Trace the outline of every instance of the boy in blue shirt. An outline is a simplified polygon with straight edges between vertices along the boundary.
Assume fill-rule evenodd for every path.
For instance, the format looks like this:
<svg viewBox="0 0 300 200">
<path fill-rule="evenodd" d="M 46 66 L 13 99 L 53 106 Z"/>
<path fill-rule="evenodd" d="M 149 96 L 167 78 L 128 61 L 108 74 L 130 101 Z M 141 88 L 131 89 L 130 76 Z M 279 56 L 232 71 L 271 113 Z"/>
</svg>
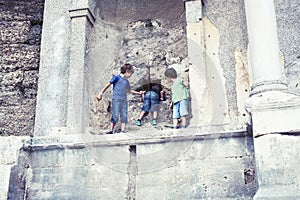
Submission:
<svg viewBox="0 0 300 200">
<path fill-rule="evenodd" d="M 127 92 L 129 92 L 133 94 L 144 94 L 144 90 L 139 92 L 131 89 L 129 81 L 127 80 L 134 72 L 132 65 L 128 64 L 124 64 L 121 68 L 121 73 L 117 75 L 114 75 L 110 81 L 106 84 L 97 97 L 96 97 L 99 102 L 102 98 L 103 93 L 112 85 L 113 85 L 112 106 L 112 116 L 110 122 L 110 131 L 106 134 L 113 134 L 114 129 L 120 114 L 121 122 L 121 132 L 124 133 L 127 121 L 128 109 Z"/>
</svg>

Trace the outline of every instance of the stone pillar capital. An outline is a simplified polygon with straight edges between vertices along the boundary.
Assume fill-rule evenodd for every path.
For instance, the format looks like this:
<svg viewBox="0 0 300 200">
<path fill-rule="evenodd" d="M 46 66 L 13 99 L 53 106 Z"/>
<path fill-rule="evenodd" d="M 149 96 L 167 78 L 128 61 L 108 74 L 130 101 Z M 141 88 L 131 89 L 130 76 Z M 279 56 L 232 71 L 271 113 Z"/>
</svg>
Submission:
<svg viewBox="0 0 300 200">
<path fill-rule="evenodd" d="M 70 16 L 71 19 L 81 17 L 86 17 L 92 26 L 93 26 L 95 22 L 95 18 L 93 14 L 89 8 L 87 7 L 84 7 L 80 8 L 74 8 L 69 10 Z"/>
<path fill-rule="evenodd" d="M 197 0 L 199 1 L 185 1 L 186 11 L 186 21 L 189 23 L 199 23 L 202 19 L 202 5 L 201 1 Z"/>
</svg>

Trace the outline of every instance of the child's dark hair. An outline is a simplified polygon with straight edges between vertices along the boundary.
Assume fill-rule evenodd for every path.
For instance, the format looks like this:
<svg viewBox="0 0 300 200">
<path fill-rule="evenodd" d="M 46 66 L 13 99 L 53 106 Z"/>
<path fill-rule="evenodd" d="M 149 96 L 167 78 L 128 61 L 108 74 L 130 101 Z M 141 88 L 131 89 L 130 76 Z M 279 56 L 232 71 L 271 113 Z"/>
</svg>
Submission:
<svg viewBox="0 0 300 200">
<path fill-rule="evenodd" d="M 166 77 L 171 78 L 175 78 L 173 79 L 177 78 L 177 73 L 175 69 L 173 68 L 169 68 L 164 72 L 166 73 L 164 73 Z"/>
<path fill-rule="evenodd" d="M 134 70 L 133 69 L 132 65 L 127 63 L 128 64 L 124 64 L 121 68 L 121 74 L 125 74 L 126 72 L 127 71 L 133 73 Z"/>
</svg>

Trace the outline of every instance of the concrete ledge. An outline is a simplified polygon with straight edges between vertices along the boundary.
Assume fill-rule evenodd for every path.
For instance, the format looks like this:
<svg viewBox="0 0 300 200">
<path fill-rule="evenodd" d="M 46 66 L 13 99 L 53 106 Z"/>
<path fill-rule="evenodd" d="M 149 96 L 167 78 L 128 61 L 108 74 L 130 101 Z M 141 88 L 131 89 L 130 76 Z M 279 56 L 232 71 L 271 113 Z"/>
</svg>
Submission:
<svg viewBox="0 0 300 200">
<path fill-rule="evenodd" d="M 295 187 L 293 188 L 289 186 L 263 186 L 265 185 L 261 186 L 260 185 L 259 189 L 255 195 L 253 199 L 256 200 L 293 200 L 300 199 L 300 189 L 299 187 Z"/>
<path fill-rule="evenodd" d="M 227 132 L 221 132 L 213 134 L 207 134 L 199 133 L 194 129 L 189 129 L 173 130 L 171 129 L 166 131 L 146 132 L 130 132 L 123 134 L 102 135 L 80 134 L 74 134 L 52 137 L 38 137 L 32 138 L 31 144 L 24 145 L 24 150 L 33 151 L 45 150 L 52 149 L 80 149 L 88 147 L 106 146 L 127 145 L 149 144 L 153 144 L 171 142 L 181 141 L 202 140 L 208 140 L 222 138 L 227 138 L 244 137 L 249 135 L 246 130 L 238 130 Z"/>
</svg>

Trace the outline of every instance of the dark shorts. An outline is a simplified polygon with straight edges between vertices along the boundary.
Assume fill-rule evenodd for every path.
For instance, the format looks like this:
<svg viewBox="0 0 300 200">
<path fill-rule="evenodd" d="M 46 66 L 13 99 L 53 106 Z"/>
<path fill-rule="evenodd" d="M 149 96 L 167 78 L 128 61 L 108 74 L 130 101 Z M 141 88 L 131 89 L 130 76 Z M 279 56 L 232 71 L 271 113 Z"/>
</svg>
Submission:
<svg viewBox="0 0 300 200">
<path fill-rule="evenodd" d="M 144 97 L 144 100 L 142 108 L 142 111 L 147 112 L 152 111 L 156 111 L 157 113 L 159 106 L 159 96 L 156 92 L 152 91 L 148 91 L 148 93 L 147 91 Z"/>
</svg>

